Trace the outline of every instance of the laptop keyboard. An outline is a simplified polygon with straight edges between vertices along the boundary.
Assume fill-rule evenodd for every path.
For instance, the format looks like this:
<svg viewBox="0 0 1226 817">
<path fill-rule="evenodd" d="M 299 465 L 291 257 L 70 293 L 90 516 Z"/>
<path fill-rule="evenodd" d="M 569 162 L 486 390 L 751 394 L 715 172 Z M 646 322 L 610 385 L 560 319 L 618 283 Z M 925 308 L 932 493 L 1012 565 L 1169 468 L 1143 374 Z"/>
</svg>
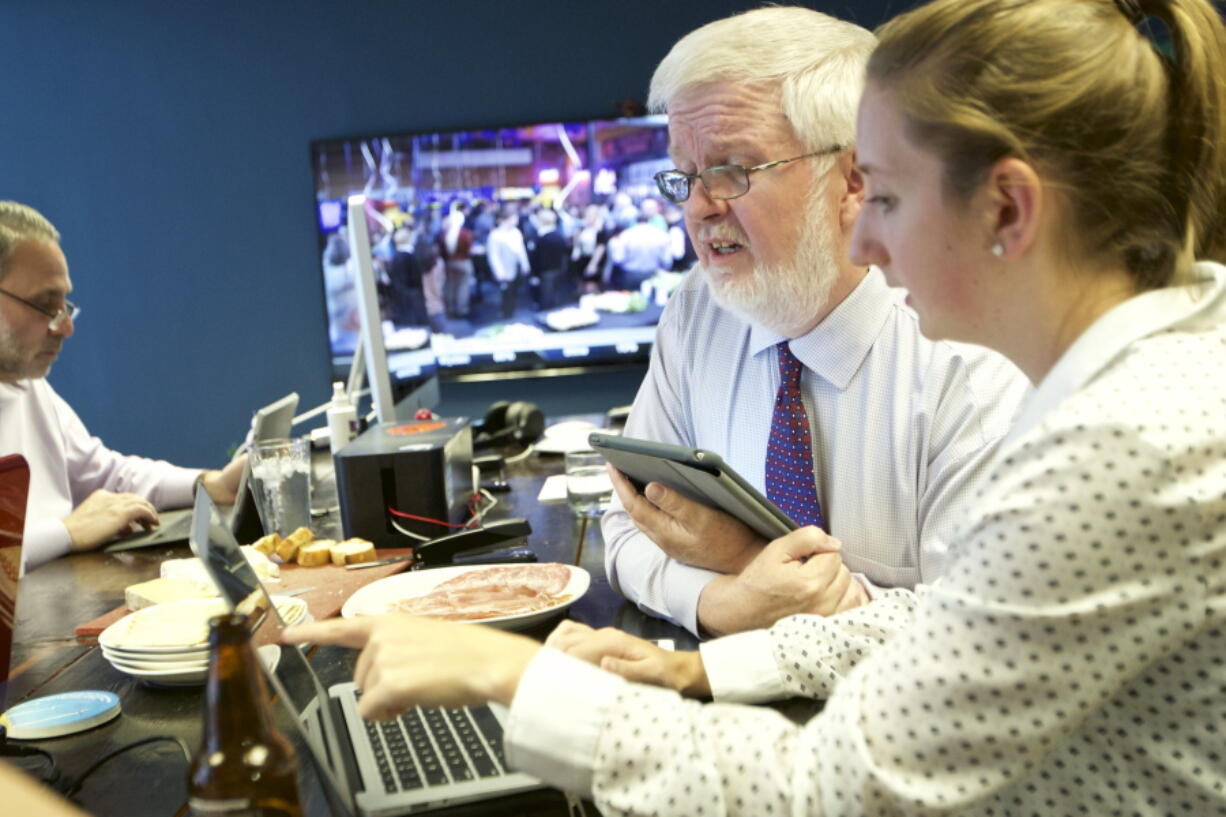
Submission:
<svg viewBox="0 0 1226 817">
<path fill-rule="evenodd" d="M 499 776 L 505 773 L 501 726 L 488 707 L 444 709 L 419 707 L 405 713 L 396 719 L 377 723 L 365 721 L 365 726 L 385 789 L 388 793 L 469 780 Z"/>
</svg>

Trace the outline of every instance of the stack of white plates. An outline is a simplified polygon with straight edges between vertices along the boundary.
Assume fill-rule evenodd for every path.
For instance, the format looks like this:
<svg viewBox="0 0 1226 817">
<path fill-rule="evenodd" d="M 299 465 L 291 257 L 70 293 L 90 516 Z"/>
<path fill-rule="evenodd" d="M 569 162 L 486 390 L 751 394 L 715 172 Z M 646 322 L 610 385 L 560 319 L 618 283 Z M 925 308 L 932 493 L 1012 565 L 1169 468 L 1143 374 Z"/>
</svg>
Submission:
<svg viewBox="0 0 1226 817">
<path fill-rule="evenodd" d="M 110 625 L 98 636 L 102 653 L 115 668 L 149 683 L 167 685 L 189 685 L 203 683 L 207 674 L 208 658 L 208 619 L 228 612 L 228 606 L 220 598 L 184 600 L 157 605 L 134 612 Z M 271 597 L 286 624 L 298 624 L 308 619 L 307 604 L 300 599 L 284 596 Z M 277 645 L 267 645 L 259 650 L 266 663 L 280 657 Z"/>
</svg>

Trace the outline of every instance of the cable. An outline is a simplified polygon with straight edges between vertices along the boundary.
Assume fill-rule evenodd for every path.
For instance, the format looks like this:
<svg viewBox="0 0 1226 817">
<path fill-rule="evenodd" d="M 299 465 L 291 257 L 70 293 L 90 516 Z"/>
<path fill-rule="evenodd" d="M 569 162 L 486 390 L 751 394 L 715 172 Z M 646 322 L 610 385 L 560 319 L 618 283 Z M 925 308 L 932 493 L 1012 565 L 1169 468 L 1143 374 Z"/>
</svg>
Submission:
<svg viewBox="0 0 1226 817">
<path fill-rule="evenodd" d="M 78 777 L 74 780 L 66 775 L 61 782 L 60 789 L 64 795 L 70 798 L 76 795 L 80 790 L 87 778 L 105 763 L 117 756 L 132 749 L 145 745 L 158 742 L 171 741 L 178 745 L 184 756 L 185 762 L 190 764 L 191 758 L 191 753 L 185 742 L 177 736 L 165 735 L 158 735 L 136 741 L 119 748 L 105 755 L 90 766 Z"/>
<path fill-rule="evenodd" d="M 534 450 L 534 446 L 528 445 L 524 451 L 514 456 L 505 458 L 503 463 L 508 464 L 517 462 L 529 456 Z"/>
<path fill-rule="evenodd" d="M 7 727 L 0 722 L 0 757 L 8 759 L 10 763 L 35 777 L 45 784 L 55 786 L 60 784 L 61 774 L 54 757 L 51 753 L 37 746 L 26 746 L 9 740 L 7 736 Z M 30 764 L 25 763 L 20 759 L 37 757 L 45 764 L 45 770 L 33 768 Z"/>
<path fill-rule="evenodd" d="M 479 524 L 484 522 L 485 517 L 489 511 L 499 504 L 499 500 L 495 497 L 486 489 L 479 489 L 478 494 L 474 494 L 474 497 L 481 496 L 490 501 L 489 504 L 483 508 L 473 511 L 473 521 Z"/>
<path fill-rule="evenodd" d="M 388 519 L 393 527 L 402 534 L 413 539 L 424 542 L 432 541 L 430 537 L 415 533 L 401 526 L 394 517 Z"/>
<path fill-rule="evenodd" d="M 461 524 L 457 524 L 428 517 L 412 514 L 398 510 L 390 506 L 387 509 L 389 513 L 396 517 L 426 522 L 449 528 L 462 529 L 468 527 L 468 523 Z"/>
<path fill-rule="evenodd" d="M 479 528 L 490 510 L 500 502 L 486 489 L 478 489 L 470 497 L 466 505 L 469 517 L 467 521 L 461 524 L 452 523 L 432 518 L 408 513 L 388 506 L 389 522 L 400 533 L 418 541 L 425 542 L 433 541 L 434 537 L 418 534 L 407 529 L 397 522 L 397 517 L 419 521 L 459 530 L 469 530 Z M 488 505 L 481 507 L 482 498 L 489 501 Z"/>
</svg>

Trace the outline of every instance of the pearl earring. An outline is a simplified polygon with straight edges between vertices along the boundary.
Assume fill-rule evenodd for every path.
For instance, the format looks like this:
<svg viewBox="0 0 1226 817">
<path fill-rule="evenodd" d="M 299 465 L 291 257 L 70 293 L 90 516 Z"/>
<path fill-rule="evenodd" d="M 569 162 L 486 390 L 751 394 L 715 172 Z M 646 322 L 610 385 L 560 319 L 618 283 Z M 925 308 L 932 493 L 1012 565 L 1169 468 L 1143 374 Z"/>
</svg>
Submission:
<svg viewBox="0 0 1226 817">
<path fill-rule="evenodd" d="M 1003 257 L 1005 249 L 1000 241 L 996 241 L 991 248 L 992 255 L 998 258 Z"/>
</svg>

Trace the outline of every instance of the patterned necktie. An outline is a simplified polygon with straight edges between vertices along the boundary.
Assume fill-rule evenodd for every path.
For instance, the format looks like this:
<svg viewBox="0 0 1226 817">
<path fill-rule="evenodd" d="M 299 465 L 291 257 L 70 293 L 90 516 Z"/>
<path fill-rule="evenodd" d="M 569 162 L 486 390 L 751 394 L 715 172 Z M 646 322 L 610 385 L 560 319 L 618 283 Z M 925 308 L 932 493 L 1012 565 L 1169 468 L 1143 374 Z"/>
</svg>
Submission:
<svg viewBox="0 0 1226 817">
<path fill-rule="evenodd" d="M 800 525 L 824 526 L 816 490 L 812 454 L 812 443 L 809 423 L 802 400 L 800 386 L 802 366 L 785 341 L 777 344 L 781 380 L 775 402 L 766 460 L 765 481 L 768 498 Z"/>
</svg>

